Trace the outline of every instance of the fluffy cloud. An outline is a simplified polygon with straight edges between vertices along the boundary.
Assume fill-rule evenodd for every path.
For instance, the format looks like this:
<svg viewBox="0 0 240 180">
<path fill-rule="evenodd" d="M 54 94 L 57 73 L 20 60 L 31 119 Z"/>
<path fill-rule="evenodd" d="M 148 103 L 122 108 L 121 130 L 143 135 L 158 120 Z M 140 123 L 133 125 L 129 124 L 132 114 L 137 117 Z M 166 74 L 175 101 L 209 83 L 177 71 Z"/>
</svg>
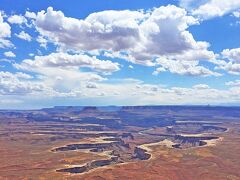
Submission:
<svg viewBox="0 0 240 180">
<path fill-rule="evenodd" d="M 230 86 L 236 86 L 240 87 L 240 80 L 236 80 L 234 81 L 230 81 L 225 83 L 225 85 Z"/>
<path fill-rule="evenodd" d="M 128 103 L 128 105 L 145 104 L 203 104 L 207 104 L 211 103 L 216 104 L 224 102 L 234 102 L 240 99 L 236 97 L 239 92 L 239 88 L 224 90 L 220 90 L 211 88 L 205 84 L 199 84 L 195 85 L 191 88 L 175 87 L 167 88 L 160 85 L 155 84 L 155 85 L 150 84 L 146 84 L 140 81 L 134 80 L 130 81 L 126 79 L 114 84 L 109 84 L 105 82 L 98 84 L 98 88 L 91 91 L 85 92 L 85 96 L 91 99 L 91 97 L 97 98 L 96 97 L 97 92 L 104 92 L 105 99 L 110 97 L 111 101 L 118 100 L 115 102 L 123 102 L 124 104 Z"/>
<path fill-rule="evenodd" d="M 227 1 L 220 5 L 222 1 L 208 0 L 181 0 L 181 6 L 189 8 L 189 13 L 184 9 L 172 5 L 159 7 L 146 11 L 133 11 L 129 10 L 117 11 L 104 11 L 91 14 L 83 19 L 67 17 L 60 11 L 56 11 L 52 8 L 36 13 L 26 11 L 25 17 L 16 15 L 9 18 L 9 23 L 21 24 L 31 22 L 31 27 L 35 27 L 38 32 L 37 37 L 32 37 L 23 31 L 15 35 L 22 39 L 29 41 L 36 39 L 40 46 L 46 48 L 49 42 L 57 46 L 57 52 L 46 55 L 36 55 L 30 53 L 29 58 L 17 63 L 11 62 L 18 71 L 31 72 L 34 77 L 21 73 L 0 72 L 0 94 L 1 98 L 6 95 L 21 98 L 18 94 L 26 96 L 30 99 L 34 97 L 59 97 L 64 97 L 64 102 L 69 101 L 65 97 L 71 98 L 77 101 L 82 100 L 92 101 L 107 104 L 115 103 L 132 105 L 141 104 L 167 104 L 171 103 L 178 104 L 203 104 L 224 102 L 233 102 L 240 100 L 239 95 L 240 91 L 239 80 L 227 82 L 229 89 L 223 90 L 214 89 L 205 84 L 197 84 L 190 88 L 165 86 L 158 84 L 147 84 L 137 79 L 113 79 L 109 74 L 120 70 L 120 64 L 114 62 L 114 58 L 123 59 L 134 63 L 156 67 L 154 74 L 166 71 L 179 75 L 202 76 L 220 76 L 221 74 L 205 67 L 205 63 L 200 61 L 209 61 L 217 66 L 216 70 L 223 69 L 231 73 L 240 74 L 240 61 L 239 49 L 226 49 L 219 56 L 208 50 L 211 44 L 203 41 L 197 41 L 189 31 L 190 26 L 199 24 L 199 18 L 206 19 L 216 16 L 221 16 L 232 11 L 239 6 L 237 1 Z M 4 22 L 4 18 L 0 14 L 0 47 L 9 47 L 11 43 L 8 39 L 11 35 L 11 28 L 8 23 Z M 124 63 L 125 68 L 134 68 L 129 63 Z M 216 11 L 207 11 L 214 6 Z M 13 54 L 5 52 L 6 56 L 13 56 Z M 237 10 L 233 15 L 238 17 Z"/>
<path fill-rule="evenodd" d="M 222 16 L 228 13 L 230 13 L 240 8 L 240 1 L 238 0 L 208 0 L 208 1 L 201 5 L 197 8 L 192 11 L 192 14 L 201 17 L 199 18 L 207 19 L 212 18 L 218 16 Z M 198 2 L 196 0 L 194 1 Z"/>
<path fill-rule="evenodd" d="M 21 15 L 13 15 L 8 18 L 8 22 L 12 24 L 20 24 L 27 23 L 27 21 L 25 17 Z"/>
<path fill-rule="evenodd" d="M 233 14 L 234 17 L 239 18 L 240 18 L 240 10 L 236 11 L 234 11 Z"/>
<path fill-rule="evenodd" d="M 221 69 L 226 71 L 230 74 L 236 75 L 240 75 L 240 64 L 238 63 L 237 63 L 230 62 L 226 63 L 226 65 L 221 65 L 223 66 L 216 67 L 216 69 Z"/>
<path fill-rule="evenodd" d="M 160 67 L 156 69 L 157 70 L 152 73 L 155 75 L 156 75 L 161 72 L 170 71 L 171 73 L 183 75 L 198 76 L 221 76 L 221 74 L 212 71 L 202 66 L 198 65 L 198 61 L 192 61 L 174 60 L 163 58 L 159 58 L 156 60 L 158 65 L 160 65 Z"/>
<path fill-rule="evenodd" d="M 158 55 L 181 52 L 185 50 L 197 47 L 197 45 L 192 36 L 188 31 L 185 31 L 188 25 L 197 23 L 194 18 L 186 15 L 186 10 L 172 6 L 156 8 L 151 14 L 137 11 L 105 11 L 91 14 L 84 20 L 82 20 L 65 17 L 63 13 L 59 11 L 55 11 L 51 8 L 48 8 L 47 12 L 42 11 L 37 15 L 36 22 L 37 27 L 40 32 L 54 41 L 68 47 L 83 50 L 89 50 L 100 49 L 117 51 L 122 50 L 126 50 L 133 53 L 137 60 L 144 58 L 151 58 L 150 56 L 157 54 Z"/>
<path fill-rule="evenodd" d="M 22 31 L 18 34 L 14 34 L 19 38 L 27 41 L 31 41 L 32 39 L 32 37 L 27 33 L 23 31 Z"/>
<path fill-rule="evenodd" d="M 223 50 L 221 54 L 222 54 L 223 58 L 229 59 L 231 61 L 236 61 L 240 62 L 240 48 L 235 48 L 237 49 L 227 49 Z"/>
<path fill-rule="evenodd" d="M 33 60 L 29 59 L 24 60 L 19 64 L 14 63 L 14 67 L 19 70 L 28 71 L 35 73 L 37 77 L 44 85 L 53 89 L 50 96 L 76 96 L 81 94 L 82 89 L 91 87 L 93 89 L 95 82 L 99 82 L 107 79 L 98 74 L 107 75 L 115 71 L 119 71 L 119 64 L 106 60 L 100 60 L 95 57 L 90 56 L 82 54 L 77 54 L 73 55 L 65 53 L 53 53 L 45 56 L 35 56 Z M 90 68 L 91 72 L 82 71 L 82 68 Z"/>
<path fill-rule="evenodd" d="M 50 67 L 46 68 L 40 68 L 34 71 L 39 74 L 38 76 L 41 81 L 47 86 L 55 90 L 53 91 L 59 92 L 56 94 L 55 92 L 55 96 L 76 96 L 85 89 L 86 89 L 86 84 L 96 84 L 96 82 L 106 81 L 105 80 L 107 79 L 95 73 L 91 72 L 82 72 L 76 69 L 60 68 L 59 66 L 58 68 L 54 67 Z M 86 92 L 88 92 L 87 89 Z"/>
<path fill-rule="evenodd" d="M 38 36 L 36 40 L 36 41 L 40 43 L 40 46 L 46 49 L 47 47 L 47 40 L 42 36 Z"/>
<path fill-rule="evenodd" d="M 18 68 L 26 70 L 31 69 L 33 69 L 32 70 L 46 67 L 65 68 L 77 68 L 86 67 L 91 69 L 97 71 L 105 73 L 109 73 L 120 70 L 119 69 L 119 65 L 118 63 L 114 63 L 110 61 L 106 60 L 100 60 L 95 57 L 87 56 L 89 55 L 78 54 L 72 55 L 65 53 L 52 53 L 52 54 L 45 56 L 35 56 L 34 60 L 27 59 L 22 61 L 21 64 L 14 65 Z"/>
<path fill-rule="evenodd" d="M 36 21 L 37 30 L 38 29 L 42 35 L 46 36 L 53 41 L 60 44 L 60 45 L 76 49 L 88 50 L 99 49 L 112 49 L 117 50 L 129 48 L 139 39 L 138 26 L 138 22 L 143 18 L 144 14 L 136 11 L 105 11 L 91 14 L 84 20 L 82 20 L 66 17 L 64 15 L 61 11 L 54 11 L 53 8 L 49 7 L 46 12 L 42 11 L 37 14 Z"/>
<path fill-rule="evenodd" d="M 89 50 L 100 49 L 117 51 L 124 50 L 134 51 L 134 53 L 139 53 L 143 51 L 141 50 L 150 51 L 148 54 L 164 54 L 173 52 L 176 53 L 192 47 L 196 43 L 188 32 L 184 30 L 189 26 L 187 25 L 196 23 L 195 19 L 186 15 L 186 12 L 182 9 L 172 6 L 156 8 L 151 14 L 147 14 L 137 11 L 105 11 L 91 14 L 84 20 L 65 17 L 61 11 L 55 11 L 51 8 L 48 8 L 47 12 L 42 11 L 38 13 L 36 20 L 37 27 L 41 34 L 62 45 L 72 48 L 84 50 Z"/>
<path fill-rule="evenodd" d="M 209 89 L 209 86 L 206 84 L 197 84 L 199 85 L 194 85 L 193 88 L 196 89 L 200 90 L 203 89 Z"/>
<path fill-rule="evenodd" d="M 67 17 L 60 11 L 54 11 L 53 8 L 49 7 L 46 12 L 44 11 L 37 13 L 35 24 L 37 29 L 44 38 L 44 44 L 47 40 L 65 49 L 79 51 L 86 51 L 90 53 L 94 51 L 103 51 L 106 57 L 126 59 L 131 62 L 151 66 L 155 65 L 155 59 L 159 57 L 165 57 L 174 63 L 184 60 L 194 61 L 203 60 L 210 60 L 215 58 L 214 52 L 208 51 L 209 44 L 207 42 L 195 41 L 191 33 L 187 30 L 190 25 L 198 24 L 198 20 L 191 16 L 188 16 L 185 10 L 172 5 L 156 8 L 149 12 L 137 11 L 131 11 L 127 10 L 123 11 L 104 11 L 91 14 L 85 19 L 78 19 Z M 197 67 L 197 70 L 191 70 L 194 71 L 200 71 L 189 73 L 190 74 L 211 74 L 211 71 L 203 67 Z M 179 73 L 182 74 L 189 74 L 187 73 Z"/>
<path fill-rule="evenodd" d="M 240 74 L 240 48 L 237 48 L 233 49 L 226 49 L 221 52 L 222 58 L 225 60 L 219 61 L 222 63 L 219 63 L 217 67 L 214 69 L 221 69 L 226 71 L 231 74 L 238 75 Z"/>
<path fill-rule="evenodd" d="M 0 74 L 0 94 L 5 95 L 13 95 L 28 94 L 32 93 L 36 91 L 37 92 L 41 91 L 44 89 L 44 85 L 40 83 L 33 83 L 28 80 L 32 78 L 32 77 L 27 74 L 22 73 L 20 72 L 13 74 L 13 73 L 1 71 Z"/>
<path fill-rule="evenodd" d="M 86 88 L 91 88 L 89 89 L 96 88 L 97 88 L 97 85 L 98 84 L 89 82 L 86 84 Z"/>
<path fill-rule="evenodd" d="M 129 69 L 133 69 L 135 68 L 131 65 L 129 65 L 128 67 Z"/>
<path fill-rule="evenodd" d="M 25 99 L 26 98 L 45 97 L 49 98 L 54 97 L 67 97 L 76 96 L 79 92 L 75 90 L 74 92 L 70 91 L 65 92 L 62 90 L 58 91 L 58 89 L 51 84 L 50 84 L 42 78 L 40 77 L 36 79 L 29 75 L 21 72 L 13 73 L 4 71 L 0 71 L 0 95 L 4 95 L 5 96 L 7 95 L 12 97 L 13 96 L 17 98 L 21 98 Z"/>
<path fill-rule="evenodd" d="M 4 52 L 4 56 L 9 57 L 16 57 L 16 55 L 11 51 L 6 51 L 8 52 Z"/>
<path fill-rule="evenodd" d="M 4 48 L 11 47 L 13 46 L 11 42 L 5 38 L 10 38 L 11 36 L 11 28 L 9 24 L 5 22 L 4 21 L 3 17 L 0 11 L 0 30 L 1 28 L 0 33 L 0 48 Z"/>
<path fill-rule="evenodd" d="M 20 24 L 18 25 L 25 23 L 27 23 L 27 21 L 25 17 L 21 15 L 13 15 L 8 18 L 8 22 L 12 24 Z"/>
<path fill-rule="evenodd" d="M 198 44 L 193 38 L 192 34 L 185 30 L 191 25 L 198 23 L 197 20 L 190 16 L 187 16 L 187 12 L 183 9 L 173 6 L 165 6 L 167 7 L 162 6 L 162 7 L 155 9 L 146 20 L 143 21 L 140 26 L 142 41 L 137 43 L 137 47 L 134 53 L 138 53 L 144 55 L 142 52 L 146 54 L 153 55 L 158 55 L 158 56 L 180 53 L 184 51 L 193 49 L 197 48 Z"/>
<path fill-rule="evenodd" d="M 33 12 L 26 11 L 24 16 L 27 18 L 34 19 L 36 18 L 36 14 Z"/>
<path fill-rule="evenodd" d="M 205 84 L 199 84 L 195 85 L 191 88 L 175 87 L 167 88 L 158 84 L 148 84 L 136 79 L 122 79 L 118 80 L 116 79 L 114 84 L 109 81 L 95 81 L 88 79 L 87 81 L 86 77 L 79 77 L 63 73 L 67 71 L 60 70 L 60 71 L 56 77 L 57 72 L 49 71 L 45 73 L 49 77 L 40 77 L 36 79 L 24 73 L 18 73 L 0 72 L 0 93 L 6 97 L 6 95 L 15 97 L 15 100 L 20 100 L 24 102 L 31 97 L 33 103 L 35 97 L 40 97 L 55 98 L 53 97 L 63 98 L 66 102 L 66 97 L 70 98 L 73 97 L 75 101 L 84 100 L 82 101 L 90 102 L 93 100 L 98 103 L 111 104 L 115 102 L 119 104 L 123 103 L 128 105 L 147 104 L 210 104 L 208 103 L 217 104 L 224 102 L 235 102 L 239 100 L 240 88 L 235 87 L 227 90 L 220 90 L 211 88 Z M 73 83 L 72 87 L 66 90 L 58 86 L 64 85 L 67 81 Z M 52 72 L 55 76 L 49 76 Z M 24 95 L 19 98 L 19 94 Z M 39 99 L 35 100 L 39 102 Z"/>
</svg>

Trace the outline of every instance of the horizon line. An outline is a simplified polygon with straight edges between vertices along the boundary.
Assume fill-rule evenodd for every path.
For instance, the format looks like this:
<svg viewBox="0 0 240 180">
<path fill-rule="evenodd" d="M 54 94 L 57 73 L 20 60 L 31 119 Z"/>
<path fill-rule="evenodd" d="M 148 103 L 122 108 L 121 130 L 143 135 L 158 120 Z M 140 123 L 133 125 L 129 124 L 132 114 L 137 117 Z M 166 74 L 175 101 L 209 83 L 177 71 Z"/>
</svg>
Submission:
<svg viewBox="0 0 240 180">
<path fill-rule="evenodd" d="M 222 107 L 229 108 L 233 107 L 236 108 L 240 108 L 240 105 L 213 105 L 209 104 L 205 105 L 198 104 L 186 105 L 162 105 L 158 104 L 160 105 L 59 105 L 47 107 L 31 108 L 33 109 L 29 108 L 12 108 L 4 109 L 0 108 L 0 111 L 22 111 L 39 110 L 48 109 L 52 109 L 60 107 L 66 107 L 64 108 L 71 107 L 75 108 L 78 107 L 112 107 L 146 107 L 206 107 L 211 108 Z"/>
</svg>

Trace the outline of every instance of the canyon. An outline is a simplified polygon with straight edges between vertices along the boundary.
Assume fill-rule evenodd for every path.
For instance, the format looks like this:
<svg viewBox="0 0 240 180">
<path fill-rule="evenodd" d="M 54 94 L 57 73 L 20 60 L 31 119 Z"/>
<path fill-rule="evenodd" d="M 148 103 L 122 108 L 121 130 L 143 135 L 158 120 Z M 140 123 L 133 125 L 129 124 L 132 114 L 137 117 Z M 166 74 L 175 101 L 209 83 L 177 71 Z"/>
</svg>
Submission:
<svg viewBox="0 0 240 180">
<path fill-rule="evenodd" d="M 195 173 L 200 176 L 213 179 L 238 178 L 240 172 L 232 170 L 240 168 L 240 160 L 238 151 L 240 147 L 239 141 L 240 129 L 240 112 L 238 108 L 209 107 L 175 106 L 153 106 L 117 107 L 113 106 L 107 107 L 66 107 L 65 106 L 35 110 L 16 111 L 6 110 L 0 110 L 0 151 L 1 155 L 0 179 L 32 178 L 36 177 L 60 179 L 100 179 L 115 179 L 112 177 L 135 179 L 143 173 L 154 179 L 163 175 L 167 179 L 191 179 Z M 192 171 L 187 171 L 189 162 L 193 164 Z M 208 174 L 203 174 L 205 166 L 209 166 Z M 214 171 L 220 171 L 223 173 L 216 175 Z M 139 171 L 143 166 L 149 167 Z M 214 163 L 219 166 L 210 166 Z M 177 174 L 183 173 L 184 177 Z"/>
</svg>

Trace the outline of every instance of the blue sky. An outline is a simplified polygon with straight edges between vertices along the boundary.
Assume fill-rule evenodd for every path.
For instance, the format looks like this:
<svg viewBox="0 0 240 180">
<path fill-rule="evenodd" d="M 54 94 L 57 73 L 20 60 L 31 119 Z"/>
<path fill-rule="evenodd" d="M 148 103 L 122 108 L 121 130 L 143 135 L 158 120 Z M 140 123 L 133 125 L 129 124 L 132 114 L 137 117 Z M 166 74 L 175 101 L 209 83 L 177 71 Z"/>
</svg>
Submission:
<svg viewBox="0 0 240 180">
<path fill-rule="evenodd" d="M 38 108 L 59 105 L 149 105 L 176 104 L 180 105 L 191 104 L 239 105 L 240 81 L 240 2 L 236 0 L 177 0 L 173 1 L 139 0 L 89 0 L 84 2 L 78 1 L 71 3 L 67 1 L 40 1 L 22 0 L 20 4 L 12 0 L 0 0 L 0 108 L 5 109 L 9 108 L 20 109 Z"/>
</svg>

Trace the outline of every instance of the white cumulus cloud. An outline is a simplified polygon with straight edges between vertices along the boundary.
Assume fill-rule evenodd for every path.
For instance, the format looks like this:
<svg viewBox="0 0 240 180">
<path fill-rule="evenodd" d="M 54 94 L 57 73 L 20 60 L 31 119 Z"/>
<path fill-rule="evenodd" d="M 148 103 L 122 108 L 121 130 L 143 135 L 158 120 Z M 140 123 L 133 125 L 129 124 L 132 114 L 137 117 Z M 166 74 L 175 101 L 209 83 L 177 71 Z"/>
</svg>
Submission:
<svg viewBox="0 0 240 180">
<path fill-rule="evenodd" d="M 14 35 L 23 40 L 30 41 L 32 40 L 32 37 L 27 33 L 23 31 L 22 31 L 18 34 L 16 34 Z"/>
<path fill-rule="evenodd" d="M 231 74 L 238 75 L 240 74 L 240 48 L 237 48 L 233 49 L 224 49 L 221 53 L 221 57 L 225 60 L 219 61 L 222 63 L 219 63 L 217 67 L 214 69 L 221 69 L 226 71 Z"/>
<path fill-rule="evenodd" d="M 63 12 L 53 10 L 52 6 L 45 11 L 38 12 L 35 21 L 36 27 L 44 41 L 45 45 L 48 41 L 56 44 L 63 49 L 85 52 L 103 51 L 106 57 L 125 59 L 134 63 L 151 66 L 156 66 L 155 59 L 163 56 L 170 60 L 169 62 L 183 61 L 187 60 L 192 61 L 207 60 L 211 60 L 215 58 L 215 54 L 211 51 L 208 51 L 209 43 L 195 40 L 192 34 L 188 31 L 188 27 L 198 23 L 197 19 L 187 14 L 186 10 L 172 5 L 167 6 L 162 6 L 147 12 L 141 11 L 132 11 L 128 10 L 116 11 L 111 10 L 93 13 L 84 19 L 78 19 L 65 16 Z M 197 72 L 193 72 L 189 74 L 211 74 L 209 69 L 202 67 L 197 67 Z M 39 39 L 40 44 L 44 45 Z M 184 75 L 189 73 L 180 73 Z"/>
<path fill-rule="evenodd" d="M 225 85 L 230 86 L 236 86 L 240 87 L 240 80 L 237 80 L 233 81 L 229 81 L 225 83 Z"/>
<path fill-rule="evenodd" d="M 155 61 L 157 61 L 157 65 L 161 66 L 155 70 L 157 71 L 153 72 L 154 75 L 156 75 L 161 72 L 168 71 L 175 74 L 185 75 L 196 76 L 221 76 L 221 74 L 210 70 L 202 66 L 198 65 L 200 63 L 197 61 L 186 61 L 180 60 L 182 61 L 177 60 L 173 60 L 164 58 L 159 58 Z"/>
<path fill-rule="evenodd" d="M 12 24 L 20 24 L 18 25 L 25 23 L 27 23 L 27 21 L 25 17 L 21 15 L 13 15 L 8 18 L 8 22 Z"/>
<path fill-rule="evenodd" d="M 9 57 L 16 57 L 16 55 L 11 51 L 6 51 L 8 52 L 4 52 L 4 56 Z"/>
<path fill-rule="evenodd" d="M 11 29 L 10 25 L 6 22 L 4 20 L 1 11 L 0 14 L 0 48 L 4 48 L 11 47 L 14 45 L 6 38 L 10 38 L 11 36 Z"/>
<path fill-rule="evenodd" d="M 222 16 L 228 13 L 230 13 L 240 8 L 240 1 L 238 0 L 208 0 L 203 4 L 201 5 L 197 8 L 192 11 L 192 14 L 201 17 L 199 18 L 207 19 L 219 16 Z"/>
<path fill-rule="evenodd" d="M 71 68 L 79 68 L 83 67 L 92 69 L 93 70 L 105 73 L 109 73 L 117 71 L 120 69 L 118 63 L 114 63 L 108 60 L 100 60 L 95 57 L 87 56 L 89 55 L 77 54 L 72 55 L 65 53 L 52 53 L 52 54 L 44 56 L 35 56 L 34 60 L 29 59 L 23 60 L 20 64 L 16 64 L 16 67 L 27 70 L 28 69 L 36 69 L 45 67 L 66 68 L 70 67 Z"/>
<path fill-rule="evenodd" d="M 20 72 L 14 73 L 2 71 L 0 71 L 0 94 L 7 95 L 16 95 L 27 94 L 32 93 L 36 91 L 37 92 L 41 91 L 44 89 L 44 85 L 40 83 L 28 81 L 32 78 L 30 75 L 23 73 Z"/>
</svg>

